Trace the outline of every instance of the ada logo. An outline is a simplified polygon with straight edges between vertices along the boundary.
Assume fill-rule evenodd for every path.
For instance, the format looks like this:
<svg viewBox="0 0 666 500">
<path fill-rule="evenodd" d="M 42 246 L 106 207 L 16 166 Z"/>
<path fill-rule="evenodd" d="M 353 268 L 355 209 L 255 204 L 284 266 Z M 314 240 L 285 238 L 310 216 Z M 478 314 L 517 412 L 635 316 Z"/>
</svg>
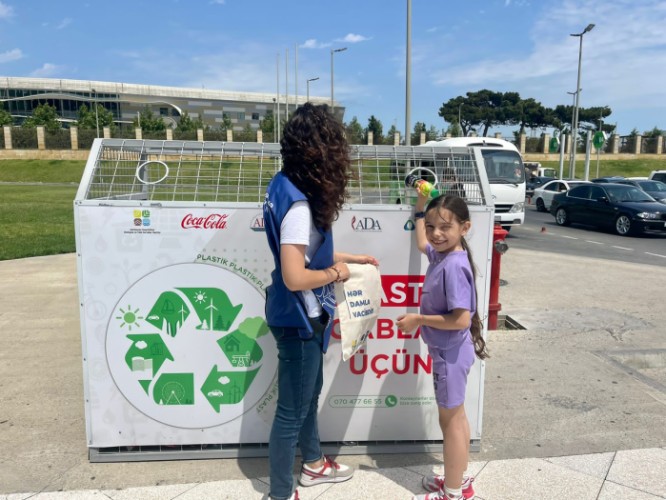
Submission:
<svg viewBox="0 0 666 500">
<path fill-rule="evenodd" d="M 353 230 L 359 232 L 380 232 L 382 231 L 379 220 L 371 217 L 367 217 L 357 218 L 356 216 L 352 216 L 351 225 Z"/>
<path fill-rule="evenodd" d="M 133 222 L 134 226 L 141 227 L 150 227 L 150 210 L 145 210 L 135 209 L 133 212 Z"/>
<path fill-rule="evenodd" d="M 408 219 L 406 223 L 404 224 L 403 229 L 406 231 L 414 231 L 415 229 L 415 223 L 412 219 Z"/>
<path fill-rule="evenodd" d="M 260 214 L 255 215 L 250 225 L 250 229 L 253 231 L 264 232 L 265 230 L 263 213 L 258 213 Z"/>
</svg>

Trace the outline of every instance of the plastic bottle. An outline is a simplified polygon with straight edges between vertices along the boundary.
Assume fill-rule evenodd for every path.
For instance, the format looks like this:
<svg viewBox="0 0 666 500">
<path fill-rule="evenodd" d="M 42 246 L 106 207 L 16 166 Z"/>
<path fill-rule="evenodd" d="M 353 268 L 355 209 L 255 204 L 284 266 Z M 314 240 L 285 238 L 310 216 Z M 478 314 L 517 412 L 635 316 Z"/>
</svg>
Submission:
<svg viewBox="0 0 666 500">
<path fill-rule="evenodd" d="M 439 196 L 439 191 L 435 189 L 434 185 L 429 182 L 414 175 L 408 175 L 405 179 L 405 185 L 408 187 L 412 187 L 416 189 L 421 195 L 433 198 Z"/>
</svg>

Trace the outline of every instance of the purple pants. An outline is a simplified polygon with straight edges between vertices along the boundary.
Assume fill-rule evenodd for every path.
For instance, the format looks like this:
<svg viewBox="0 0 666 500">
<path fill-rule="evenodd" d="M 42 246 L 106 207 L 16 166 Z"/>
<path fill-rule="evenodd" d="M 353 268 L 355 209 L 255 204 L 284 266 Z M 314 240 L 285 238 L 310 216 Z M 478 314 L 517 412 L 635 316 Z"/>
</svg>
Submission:
<svg viewBox="0 0 666 500">
<path fill-rule="evenodd" d="M 432 366 L 433 374 L 434 390 L 438 406 L 449 409 L 457 407 L 464 403 L 465 399 L 467 380 L 468 374 L 475 360 L 474 345 L 469 337 L 457 346 L 444 350 L 429 346 L 429 353 L 433 362 Z"/>
</svg>

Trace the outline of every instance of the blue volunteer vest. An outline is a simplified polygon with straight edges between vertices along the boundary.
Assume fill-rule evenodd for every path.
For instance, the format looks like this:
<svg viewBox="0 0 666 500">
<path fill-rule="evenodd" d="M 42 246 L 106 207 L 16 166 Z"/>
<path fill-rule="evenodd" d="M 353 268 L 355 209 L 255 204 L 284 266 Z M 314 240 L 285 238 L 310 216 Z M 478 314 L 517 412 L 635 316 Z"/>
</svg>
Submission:
<svg viewBox="0 0 666 500">
<path fill-rule="evenodd" d="M 266 291 L 266 319 L 269 326 L 297 328 L 301 339 L 308 339 L 312 337 L 313 331 L 300 294 L 289 290 L 283 281 L 280 258 L 280 231 L 282 220 L 296 201 L 307 201 L 306 196 L 280 171 L 271 181 L 268 186 L 263 207 L 264 224 L 269 246 L 274 257 L 275 269 L 271 274 L 272 282 Z M 333 283 L 312 290 L 324 310 L 329 314 L 323 337 L 322 351 L 326 352 L 331 334 L 336 303 Z M 331 267 L 334 262 L 334 256 L 332 232 L 317 228 L 323 239 L 321 246 L 317 249 L 308 266 L 311 270 L 319 270 Z"/>
</svg>

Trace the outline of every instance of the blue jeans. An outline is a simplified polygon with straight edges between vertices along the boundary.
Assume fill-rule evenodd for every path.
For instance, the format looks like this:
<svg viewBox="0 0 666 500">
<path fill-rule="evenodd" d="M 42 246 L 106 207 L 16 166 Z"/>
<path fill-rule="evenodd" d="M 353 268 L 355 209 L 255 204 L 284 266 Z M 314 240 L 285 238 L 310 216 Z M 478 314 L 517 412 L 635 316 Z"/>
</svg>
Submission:
<svg viewBox="0 0 666 500">
<path fill-rule="evenodd" d="M 314 462 L 322 458 L 317 421 L 318 399 L 323 385 L 323 370 L 322 335 L 324 327 L 318 321 L 312 320 L 315 332 L 311 339 L 302 340 L 295 328 L 270 328 L 276 340 L 278 351 L 278 401 L 269 441 L 270 487 L 270 497 L 276 499 L 288 499 L 293 491 L 293 470 L 297 443 L 299 445 L 303 462 L 308 463 Z"/>
</svg>

